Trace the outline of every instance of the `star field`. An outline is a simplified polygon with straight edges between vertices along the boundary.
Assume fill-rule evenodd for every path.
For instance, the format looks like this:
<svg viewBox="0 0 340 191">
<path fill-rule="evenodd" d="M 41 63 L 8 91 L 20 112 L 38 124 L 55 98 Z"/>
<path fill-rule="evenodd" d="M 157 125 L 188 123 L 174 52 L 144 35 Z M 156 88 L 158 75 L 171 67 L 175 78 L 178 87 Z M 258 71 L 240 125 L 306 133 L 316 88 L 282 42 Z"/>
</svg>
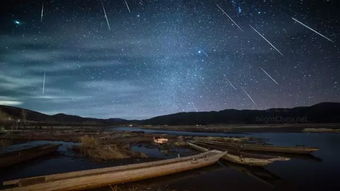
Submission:
<svg viewBox="0 0 340 191">
<path fill-rule="evenodd" d="M 199 111 L 220 110 L 229 108 L 240 109 L 262 109 L 276 107 L 293 107 L 313 104 L 326 101 L 340 101 L 340 56 L 339 41 L 340 25 L 339 2 L 332 0 L 309 1 L 303 0 L 162 0 L 30 0 L 3 0 L 0 7 L 0 104 L 17 106 L 52 114 L 63 112 L 69 114 L 102 118 L 117 117 L 132 119 L 140 119 L 165 114 L 186 111 Z"/>
</svg>

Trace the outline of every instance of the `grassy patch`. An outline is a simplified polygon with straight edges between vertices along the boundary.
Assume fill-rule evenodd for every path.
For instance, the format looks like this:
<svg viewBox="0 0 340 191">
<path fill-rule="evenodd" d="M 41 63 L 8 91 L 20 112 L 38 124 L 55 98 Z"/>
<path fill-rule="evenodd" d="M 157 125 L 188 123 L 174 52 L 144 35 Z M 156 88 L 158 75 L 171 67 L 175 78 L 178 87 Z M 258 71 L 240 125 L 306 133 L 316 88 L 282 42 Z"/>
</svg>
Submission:
<svg viewBox="0 0 340 191">
<path fill-rule="evenodd" d="M 97 138 L 90 136 L 85 135 L 79 139 L 81 143 L 80 148 L 80 152 L 84 155 L 96 160 L 104 160 L 123 159 L 136 157 L 137 158 L 145 158 L 146 156 L 145 154 L 131 151 L 129 147 L 129 145 L 125 144 L 126 145 L 116 144 L 115 143 L 105 144 L 104 142 Z"/>
</svg>

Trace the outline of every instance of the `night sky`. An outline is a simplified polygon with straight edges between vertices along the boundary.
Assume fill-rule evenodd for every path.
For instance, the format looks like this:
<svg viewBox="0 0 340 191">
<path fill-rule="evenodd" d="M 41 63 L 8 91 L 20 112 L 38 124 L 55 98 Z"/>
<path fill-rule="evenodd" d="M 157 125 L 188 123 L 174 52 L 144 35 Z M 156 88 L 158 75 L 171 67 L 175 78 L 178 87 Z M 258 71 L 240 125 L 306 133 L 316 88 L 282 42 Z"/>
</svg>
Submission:
<svg viewBox="0 0 340 191">
<path fill-rule="evenodd" d="M 117 117 L 131 119 L 139 119 L 166 114 L 185 111 L 204 111 L 228 109 L 263 109 L 275 107 L 290 107 L 308 105 L 326 101 L 340 101 L 340 21 L 339 0 L 125 0 L 0 0 L 0 104 L 26 108 L 50 114 L 63 113 L 102 118 Z"/>
</svg>

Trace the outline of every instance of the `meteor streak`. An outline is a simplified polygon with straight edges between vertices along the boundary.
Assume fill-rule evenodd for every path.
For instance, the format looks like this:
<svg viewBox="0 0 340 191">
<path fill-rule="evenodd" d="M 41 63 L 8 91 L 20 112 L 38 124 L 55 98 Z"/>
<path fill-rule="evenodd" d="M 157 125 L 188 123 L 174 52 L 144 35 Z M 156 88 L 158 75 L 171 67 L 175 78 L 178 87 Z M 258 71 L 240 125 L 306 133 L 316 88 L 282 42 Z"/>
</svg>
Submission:
<svg viewBox="0 0 340 191">
<path fill-rule="evenodd" d="M 196 106 L 193 102 L 190 102 L 196 112 L 198 112 L 198 110 Z"/>
<path fill-rule="evenodd" d="M 243 88 L 241 88 L 243 91 L 252 102 L 253 104 L 257 106 L 257 105 L 253 99 L 247 91 Z"/>
<path fill-rule="evenodd" d="M 334 41 L 322 34 L 312 28 L 301 22 L 295 18 L 292 17 L 292 19 L 296 22 L 300 24 L 306 28 L 312 31 L 320 36 L 333 43 L 334 43 Z"/>
<path fill-rule="evenodd" d="M 230 86 L 235 90 L 237 89 L 231 82 L 229 79 L 226 79 Z"/>
<path fill-rule="evenodd" d="M 236 25 L 239 30 L 243 31 L 241 27 L 225 12 L 227 11 L 224 11 L 217 3 L 216 5 L 221 12 L 222 10 L 222 13 L 228 17 L 232 23 Z"/>
<path fill-rule="evenodd" d="M 252 29 L 266 41 L 270 46 L 274 49 L 282 56 L 283 56 L 283 53 L 278 49 L 268 40 L 259 32 L 253 27 L 250 25 L 249 25 Z"/>
<path fill-rule="evenodd" d="M 131 13 L 127 0 L 124 0 L 124 1 L 129 13 Z"/>
<path fill-rule="evenodd" d="M 110 24 L 108 19 L 104 5 L 102 1 L 100 0 L 102 7 L 105 19 L 106 19 L 106 22 L 109 30 L 111 30 Z"/>
<path fill-rule="evenodd" d="M 44 71 L 43 81 L 42 88 L 42 93 L 44 96 L 45 88 L 45 84 L 46 76 Z"/>
<path fill-rule="evenodd" d="M 279 85 L 277 81 L 266 71 L 261 67 L 258 67 L 273 81 L 273 82 L 278 85 Z"/>
<path fill-rule="evenodd" d="M 44 4 L 42 2 L 41 15 L 41 22 L 43 22 L 44 10 Z"/>
</svg>

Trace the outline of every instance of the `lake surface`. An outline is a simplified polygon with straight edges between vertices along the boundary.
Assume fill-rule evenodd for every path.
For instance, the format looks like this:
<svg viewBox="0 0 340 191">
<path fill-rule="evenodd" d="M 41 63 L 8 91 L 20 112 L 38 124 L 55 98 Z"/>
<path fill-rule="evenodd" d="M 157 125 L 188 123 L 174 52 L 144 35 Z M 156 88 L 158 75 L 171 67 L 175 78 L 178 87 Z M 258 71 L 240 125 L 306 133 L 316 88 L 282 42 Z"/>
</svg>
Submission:
<svg viewBox="0 0 340 191">
<path fill-rule="evenodd" d="M 156 130 L 129 128 L 121 127 L 114 130 L 142 131 L 146 133 L 155 133 L 177 135 L 206 136 L 248 136 L 260 138 L 265 140 L 269 143 L 276 145 L 305 145 L 319 147 L 320 151 L 313 153 L 313 157 L 300 157 L 294 158 L 289 161 L 279 162 L 274 163 L 264 168 L 259 168 L 239 166 L 228 163 L 222 161 L 217 164 L 210 167 L 169 176 L 152 179 L 141 182 L 143 184 L 158 185 L 164 188 L 177 190 L 196 191 L 229 190 L 327 190 L 340 190 L 340 134 L 318 133 L 251 133 L 241 134 L 219 133 L 188 132 L 176 131 Z M 119 165 L 124 164 L 142 162 L 139 160 L 120 160 L 112 162 L 97 162 L 78 156 L 70 149 L 74 143 L 66 142 L 59 142 L 44 141 L 27 143 L 25 146 L 47 143 L 57 143 L 62 145 L 56 154 L 23 163 L 0 171 L 0 181 L 16 178 L 41 175 L 62 172 Z M 179 154 L 182 156 L 192 154 L 189 150 L 176 150 L 164 153 L 163 151 L 156 148 L 141 144 L 132 146 L 133 150 L 144 152 L 152 157 L 161 158 L 170 158 L 175 157 Z M 14 149 L 21 146 L 19 144 L 8 149 Z"/>
<path fill-rule="evenodd" d="M 301 145 L 317 147 L 321 149 L 313 154 L 313 157 L 303 156 L 293 158 L 289 161 L 277 162 L 265 167 L 266 170 L 280 178 L 280 181 L 276 181 L 278 184 L 271 186 L 258 180 L 258 177 L 249 176 L 231 167 L 226 167 L 206 174 L 201 176 L 192 177 L 184 182 L 180 181 L 172 185 L 176 188 L 177 187 L 190 190 L 219 190 L 222 188 L 233 188 L 237 190 L 246 190 L 253 189 L 272 190 L 273 188 L 283 190 L 289 189 L 300 190 L 340 190 L 340 134 L 324 133 L 247 133 L 237 134 L 231 133 L 191 132 L 173 131 L 123 127 L 115 129 L 119 131 L 141 131 L 145 133 L 149 133 L 192 136 L 218 136 L 222 137 L 233 136 L 240 136 L 260 138 L 266 140 L 266 142 L 274 145 L 291 146 Z M 257 180 L 255 184 L 254 180 Z"/>
<path fill-rule="evenodd" d="M 227 133 L 209 132 L 197 132 L 183 131 L 167 130 L 149 129 L 140 128 L 134 127 L 115 127 L 110 130 L 119 131 L 138 132 L 142 132 L 150 134 L 163 134 L 174 135 L 181 136 L 179 135 L 186 136 L 214 136 L 219 137 L 238 136 L 242 136 L 248 133 Z"/>
</svg>

